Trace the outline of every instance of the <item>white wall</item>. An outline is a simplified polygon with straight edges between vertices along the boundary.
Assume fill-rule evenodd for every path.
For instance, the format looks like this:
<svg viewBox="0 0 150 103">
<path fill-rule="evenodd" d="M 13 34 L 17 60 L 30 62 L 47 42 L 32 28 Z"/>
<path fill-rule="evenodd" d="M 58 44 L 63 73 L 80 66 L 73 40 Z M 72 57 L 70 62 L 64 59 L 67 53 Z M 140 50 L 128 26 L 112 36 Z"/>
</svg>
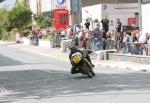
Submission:
<svg viewBox="0 0 150 103">
<path fill-rule="evenodd" d="M 37 5 L 36 0 L 29 0 L 29 3 L 31 11 L 35 14 L 37 13 Z"/>
<path fill-rule="evenodd" d="M 41 10 L 42 8 L 41 12 L 49 11 L 52 10 L 52 6 L 51 3 L 52 5 L 52 0 L 41 0 L 41 5 L 42 3 L 41 7 L 42 5 Z M 32 12 L 35 14 L 37 13 L 37 0 L 29 0 L 30 7 Z"/>
<path fill-rule="evenodd" d="M 106 9 L 104 10 L 102 10 L 102 17 L 104 15 L 105 17 L 106 15 L 109 20 L 113 20 L 115 24 L 116 20 L 117 19 L 119 18 L 122 23 L 122 25 L 128 25 L 128 18 L 136 17 L 135 16 L 135 12 L 138 12 L 139 8 L 138 10 L 138 4 L 136 3 L 131 3 L 127 4 L 106 4 Z M 114 27 L 110 27 L 110 29 L 114 29 Z"/>
<path fill-rule="evenodd" d="M 97 4 L 99 5 L 96 5 L 85 7 L 82 8 L 82 24 L 83 22 L 82 26 L 84 24 L 86 19 L 88 18 L 92 18 L 92 20 L 99 19 L 97 20 L 101 21 L 101 4 Z M 92 29 L 91 25 L 90 28 Z"/>
<path fill-rule="evenodd" d="M 142 33 L 146 34 L 144 33 L 150 33 L 150 4 L 146 4 L 142 5 L 142 30 L 143 28 Z"/>
<path fill-rule="evenodd" d="M 82 22 L 84 23 L 86 18 L 88 17 L 92 18 L 94 20 L 96 17 L 98 20 L 102 20 L 100 19 L 104 16 L 108 16 L 106 17 L 110 20 L 113 20 L 114 24 L 114 26 L 110 26 L 110 30 L 113 30 L 115 25 L 116 19 L 118 19 L 119 18 L 123 25 L 128 25 L 128 18 L 130 18 L 135 17 L 135 13 L 139 11 L 138 6 L 138 4 L 136 3 L 131 3 L 127 4 L 106 4 L 106 9 L 104 10 L 102 9 L 102 5 L 100 4 L 91 6 L 85 7 L 82 8 Z M 86 12 L 87 10 L 88 12 L 88 13 Z"/>
<path fill-rule="evenodd" d="M 51 7 L 52 2 L 51 1 L 53 0 L 41 0 L 42 2 L 42 12 L 48 11 L 52 9 L 52 5 Z"/>
<path fill-rule="evenodd" d="M 82 19 L 83 21 L 87 19 L 89 17 L 93 19 L 93 20 L 97 18 L 97 19 L 101 20 L 101 4 L 99 4 L 97 5 L 85 7 L 82 8 Z M 87 11 L 87 12 L 86 13 L 86 11 Z"/>
</svg>

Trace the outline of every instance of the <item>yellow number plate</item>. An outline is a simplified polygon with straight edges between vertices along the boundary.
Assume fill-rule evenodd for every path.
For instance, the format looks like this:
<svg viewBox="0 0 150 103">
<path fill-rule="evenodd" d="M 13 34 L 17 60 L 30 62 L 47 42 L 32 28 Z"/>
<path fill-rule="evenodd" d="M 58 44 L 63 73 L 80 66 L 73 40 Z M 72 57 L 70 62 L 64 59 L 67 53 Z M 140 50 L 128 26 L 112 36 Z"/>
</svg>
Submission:
<svg viewBox="0 0 150 103">
<path fill-rule="evenodd" d="M 73 56 L 72 60 L 74 63 L 78 63 L 82 60 L 81 59 L 80 55 L 76 55 L 74 56 Z"/>
</svg>

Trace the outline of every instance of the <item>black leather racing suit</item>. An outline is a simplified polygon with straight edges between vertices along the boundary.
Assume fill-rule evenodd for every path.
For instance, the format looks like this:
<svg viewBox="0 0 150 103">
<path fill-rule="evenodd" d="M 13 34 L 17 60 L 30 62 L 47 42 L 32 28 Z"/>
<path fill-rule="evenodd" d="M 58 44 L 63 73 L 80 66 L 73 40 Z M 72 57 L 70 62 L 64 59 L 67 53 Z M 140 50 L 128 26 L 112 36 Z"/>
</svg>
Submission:
<svg viewBox="0 0 150 103">
<path fill-rule="evenodd" d="M 80 73 L 80 71 L 75 67 L 71 61 L 71 58 L 72 54 L 77 53 L 75 52 L 80 52 L 91 64 L 93 68 L 95 66 L 92 64 L 90 56 L 89 56 L 87 51 L 85 50 L 82 51 L 80 50 L 75 49 L 77 50 L 72 50 L 69 55 L 69 58 L 72 65 L 71 71 L 71 75 L 72 74 Z"/>
</svg>

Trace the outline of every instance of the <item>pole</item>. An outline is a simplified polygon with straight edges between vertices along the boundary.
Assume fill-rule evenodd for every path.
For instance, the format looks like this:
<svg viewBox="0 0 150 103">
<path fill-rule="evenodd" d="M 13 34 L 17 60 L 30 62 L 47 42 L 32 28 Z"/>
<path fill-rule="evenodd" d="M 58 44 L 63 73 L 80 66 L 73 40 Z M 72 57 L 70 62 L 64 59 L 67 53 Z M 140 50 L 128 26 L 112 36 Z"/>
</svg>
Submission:
<svg viewBox="0 0 150 103">
<path fill-rule="evenodd" d="M 138 0 L 138 3 L 139 7 L 138 5 L 139 9 L 139 29 L 142 33 L 142 0 Z"/>
</svg>

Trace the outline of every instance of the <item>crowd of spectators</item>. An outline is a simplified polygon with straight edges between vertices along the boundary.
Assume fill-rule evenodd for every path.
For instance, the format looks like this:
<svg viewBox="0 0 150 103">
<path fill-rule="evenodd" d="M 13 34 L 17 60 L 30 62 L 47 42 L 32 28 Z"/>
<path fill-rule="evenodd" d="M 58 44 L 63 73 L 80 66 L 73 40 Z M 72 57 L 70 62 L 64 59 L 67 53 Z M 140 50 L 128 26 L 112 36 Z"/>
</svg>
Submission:
<svg viewBox="0 0 150 103">
<path fill-rule="evenodd" d="M 76 46 L 82 47 L 88 50 L 96 51 L 100 50 L 104 50 L 115 49 L 120 53 L 129 54 L 144 55 L 148 55 L 148 43 L 150 36 L 148 33 L 144 35 L 140 34 L 140 31 L 138 30 L 133 30 L 132 32 L 128 33 L 127 31 L 123 31 L 122 28 L 122 24 L 119 19 L 117 19 L 116 24 L 113 31 L 109 31 L 109 21 L 106 17 L 104 18 L 103 18 L 101 22 L 102 26 L 101 30 L 100 27 L 100 23 L 96 18 L 94 25 L 94 30 L 91 30 L 89 29 L 90 23 L 87 19 L 84 25 L 84 27 L 80 25 L 75 25 L 74 27 L 68 26 L 66 30 L 62 30 L 61 36 L 62 35 L 67 38 L 69 39 L 73 39 L 75 43 Z"/>
<path fill-rule="evenodd" d="M 82 47 L 88 50 L 95 51 L 104 50 L 115 49 L 120 53 L 128 54 L 128 53 L 132 54 L 141 55 L 148 55 L 148 43 L 150 39 L 150 34 L 148 34 L 148 33 L 144 35 L 140 34 L 140 32 L 139 30 L 135 30 L 129 33 L 128 32 L 123 30 L 121 21 L 118 19 L 116 20 L 116 24 L 114 28 L 114 30 L 110 31 L 109 28 L 109 20 L 105 17 L 100 21 L 99 22 L 96 18 L 94 21 L 93 26 L 93 30 L 90 30 L 90 24 L 89 20 L 85 20 L 87 21 L 82 25 L 78 24 L 74 26 L 69 26 L 65 29 L 61 29 L 57 31 L 55 31 L 54 36 L 60 40 L 60 43 L 62 39 L 71 39 L 73 40 L 75 45 L 81 47 Z M 38 38 L 40 38 L 47 33 L 47 29 L 46 28 L 42 28 L 34 32 L 34 34 L 38 36 Z"/>
</svg>

